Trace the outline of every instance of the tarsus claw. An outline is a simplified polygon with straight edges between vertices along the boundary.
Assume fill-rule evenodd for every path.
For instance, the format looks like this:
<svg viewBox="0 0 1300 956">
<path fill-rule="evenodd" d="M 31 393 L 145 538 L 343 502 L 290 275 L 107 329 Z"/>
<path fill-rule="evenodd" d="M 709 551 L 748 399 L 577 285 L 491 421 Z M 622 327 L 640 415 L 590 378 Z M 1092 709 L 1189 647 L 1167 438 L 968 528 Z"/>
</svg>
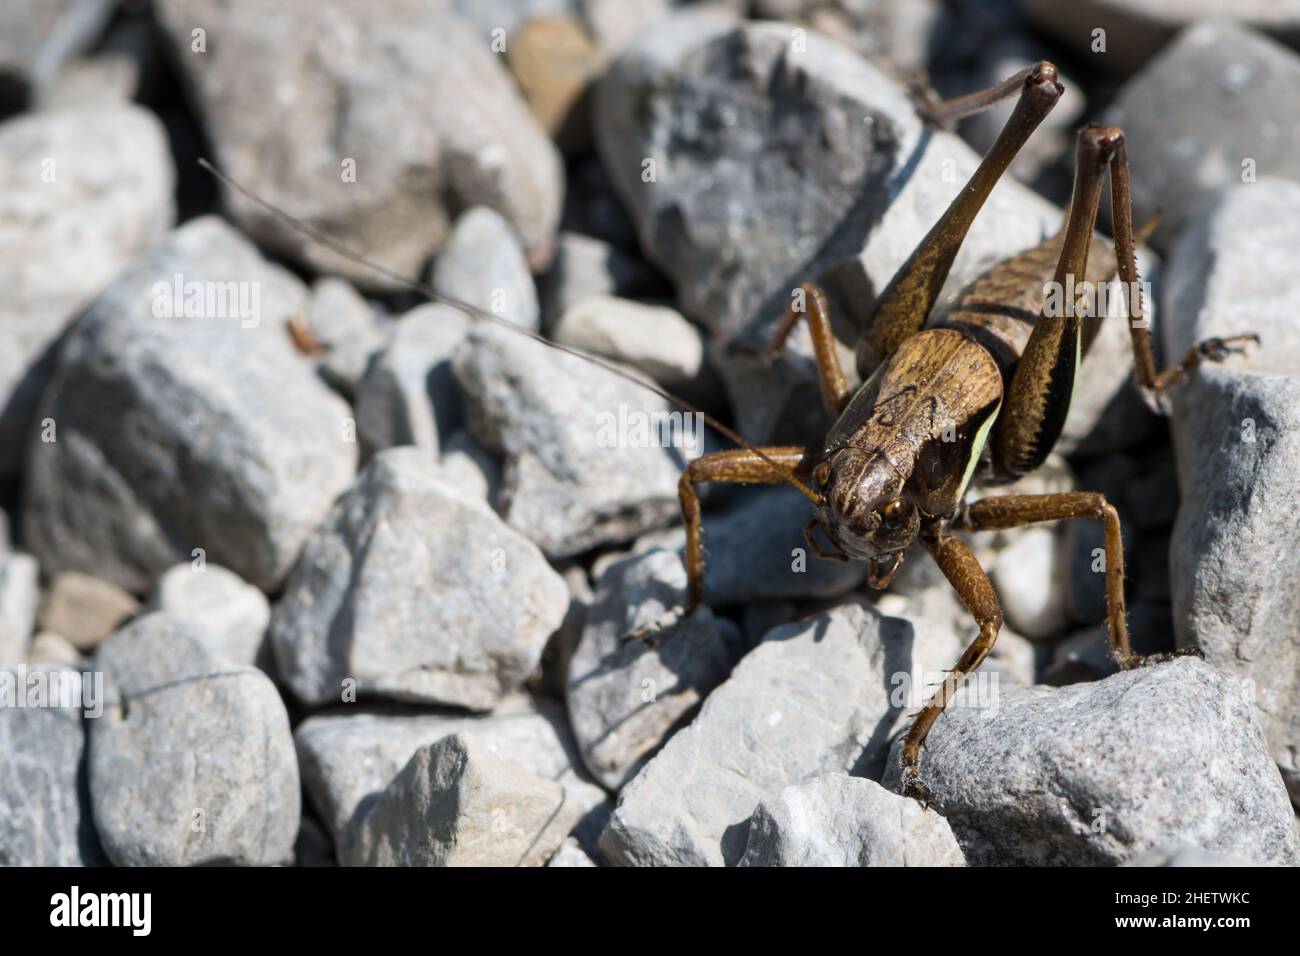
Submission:
<svg viewBox="0 0 1300 956">
<path fill-rule="evenodd" d="M 920 781 L 917 769 L 913 766 L 905 766 L 902 772 L 901 783 L 901 796 L 917 800 L 924 808 L 928 808 L 931 794 L 927 787 Z"/>
<path fill-rule="evenodd" d="M 1220 337 L 1213 337 L 1200 342 L 1197 349 L 1203 357 L 1215 362 L 1222 361 L 1231 354 L 1244 354 L 1247 342 L 1258 345 L 1260 341 L 1259 336 L 1253 333 L 1224 338 Z"/>
</svg>

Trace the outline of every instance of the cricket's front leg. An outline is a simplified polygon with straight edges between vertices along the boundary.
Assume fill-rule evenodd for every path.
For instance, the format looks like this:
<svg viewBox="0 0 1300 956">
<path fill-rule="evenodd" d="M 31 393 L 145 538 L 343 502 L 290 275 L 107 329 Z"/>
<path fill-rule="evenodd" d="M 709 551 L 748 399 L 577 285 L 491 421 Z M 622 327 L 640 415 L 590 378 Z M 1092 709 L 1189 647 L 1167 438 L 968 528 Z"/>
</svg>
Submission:
<svg viewBox="0 0 1300 956">
<path fill-rule="evenodd" d="M 840 364 L 828 306 L 824 292 L 813 283 L 804 283 L 799 288 L 801 309 L 792 304 L 778 323 L 771 340 L 763 354 L 764 361 L 771 362 L 783 346 L 800 318 L 806 315 L 813 343 L 819 384 L 824 406 L 832 422 L 839 416 L 851 395 L 851 391 Z"/>
<path fill-rule="evenodd" d="M 1125 138 L 1122 130 L 1111 128 L 1114 150 L 1109 162 L 1112 198 L 1112 213 L 1118 271 L 1126 299 L 1134 353 L 1136 377 L 1139 384 L 1158 396 L 1184 379 L 1196 367 L 1205 362 L 1220 362 L 1231 354 L 1244 352 L 1247 343 L 1259 344 L 1259 338 L 1254 333 L 1225 338 L 1212 338 L 1193 345 L 1182 359 L 1162 371 L 1157 371 L 1150 339 L 1149 323 L 1145 320 L 1136 265 L 1129 169 Z"/>
<path fill-rule="evenodd" d="M 1086 518 L 1100 520 L 1104 523 L 1108 630 L 1111 657 L 1123 670 L 1199 652 L 1194 649 L 1144 656 L 1133 653 L 1127 627 L 1124 588 L 1124 560 L 1121 528 L 1117 511 L 1102 494 L 1086 492 L 1065 492 L 1045 495 L 1009 495 L 984 498 L 964 508 L 950 525 L 954 529 L 972 531 L 1004 530 L 1047 521 Z"/>
<path fill-rule="evenodd" d="M 678 490 L 686 536 L 685 561 L 687 576 L 687 588 L 684 604 L 672 610 L 664 619 L 626 635 L 624 640 L 650 639 L 664 628 L 691 615 L 702 604 L 704 569 L 702 530 L 702 513 L 697 486 L 709 482 L 720 482 L 740 484 L 779 484 L 789 482 L 792 477 L 801 478 L 806 455 L 804 448 L 785 446 L 728 450 L 707 455 L 690 462 L 679 480 Z"/>
<path fill-rule="evenodd" d="M 944 531 L 937 529 L 930 532 L 922 531 L 922 542 L 979 626 L 979 633 L 914 720 L 904 739 L 901 756 L 902 794 L 926 802 L 930 793 L 919 780 L 919 758 L 926 736 L 965 678 L 981 664 L 992 649 L 1003 623 L 1002 611 L 992 584 L 967 545 Z"/>
<path fill-rule="evenodd" d="M 951 524 L 952 529 L 967 531 L 988 531 L 1009 529 L 1049 521 L 1085 518 L 1102 520 L 1105 530 L 1105 549 L 1108 631 L 1112 658 L 1122 668 L 1131 668 L 1142 660 L 1132 652 L 1127 626 L 1124 587 L 1124 559 L 1121 529 L 1118 513 L 1102 494 L 1087 492 L 1064 492 L 1055 494 L 993 496 L 981 499 L 963 508 Z"/>
</svg>

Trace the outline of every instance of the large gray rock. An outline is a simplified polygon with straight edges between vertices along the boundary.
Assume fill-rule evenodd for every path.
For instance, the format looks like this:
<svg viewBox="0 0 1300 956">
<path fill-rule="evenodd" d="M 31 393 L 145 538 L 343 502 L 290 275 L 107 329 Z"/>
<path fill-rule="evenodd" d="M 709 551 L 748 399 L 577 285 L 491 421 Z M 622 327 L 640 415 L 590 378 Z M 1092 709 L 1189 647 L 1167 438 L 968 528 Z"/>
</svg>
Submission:
<svg viewBox="0 0 1300 956">
<path fill-rule="evenodd" d="M 0 124 L 0 169 L 14 190 L 0 213 L 0 286 L 7 290 L 0 304 L 0 476 L 11 477 L 19 473 L 38 399 L 50 376 L 52 345 L 77 313 L 110 282 L 126 261 L 152 244 L 172 224 L 175 172 L 162 125 L 152 113 L 126 104 L 24 115 Z M 14 34 L 0 27 L 6 41 Z"/>
<path fill-rule="evenodd" d="M 147 609 L 166 611 L 192 625 L 196 634 L 217 657 L 232 664 L 262 666 L 269 665 L 269 649 L 265 639 L 270 617 L 270 606 L 265 594 L 220 565 L 187 563 L 175 566 L 160 577 L 147 603 Z"/>
<path fill-rule="evenodd" d="M 549 257 L 561 200 L 561 168 L 558 154 L 521 99 L 503 65 L 468 24 L 444 3 L 394 0 L 361 16 L 349 0 L 286 0 L 268 17 L 261 11 L 202 0 L 163 0 L 156 8 L 225 171 L 279 207 L 306 218 L 309 226 L 411 278 L 446 240 L 457 211 L 481 204 L 499 210 L 519 233 L 531 260 L 540 265 Z M 387 286 L 392 282 L 312 242 L 233 191 L 227 195 L 233 216 L 254 236 L 319 271 L 341 274 L 364 286 Z M 206 30 L 206 51 L 195 52 L 192 30 Z"/>
<path fill-rule="evenodd" d="M 13 108 L 40 97 L 43 90 L 54 81 L 62 65 L 68 58 L 91 43 L 112 17 L 116 5 L 114 0 L 8 0 L 0 9 L 0 84 L 5 87 L 6 106 Z"/>
<path fill-rule="evenodd" d="M 544 699 L 530 699 L 526 694 L 511 694 L 490 714 L 472 715 L 450 710 L 434 711 L 368 707 L 312 716 L 297 727 L 295 740 L 305 790 L 334 837 L 343 859 L 349 854 L 357 826 L 379 793 L 386 788 L 419 750 L 453 734 L 464 733 L 487 742 L 497 755 L 564 787 L 571 801 L 594 823 L 602 821 L 605 794 L 579 770 L 580 762 L 563 707 Z M 585 831 L 591 829 L 586 820 L 579 827 Z"/>
<path fill-rule="evenodd" d="M 1224 190 L 1189 226 L 1170 258 L 1164 331 L 1166 354 L 1180 356 L 1196 340 L 1253 331 L 1261 335 L 1261 346 L 1220 366 L 1200 368 L 1174 396 L 1173 429 L 1182 498 L 1170 547 L 1175 627 L 1180 644 L 1199 647 L 1217 667 L 1254 683 L 1259 718 L 1294 799 L 1300 800 L 1300 561 L 1294 542 L 1300 531 L 1295 503 L 1300 497 L 1300 333 L 1294 319 L 1300 307 L 1300 290 L 1294 281 L 1294 251 L 1300 239 L 1300 183 L 1262 178 L 1258 183 Z"/>
<path fill-rule="evenodd" d="M 299 826 L 300 806 L 299 775 L 287 713 L 274 685 L 260 670 L 225 663 L 211 654 L 192 626 L 163 612 L 143 616 L 102 644 L 94 666 L 104 672 L 107 703 L 103 716 L 91 724 L 90 783 L 96 825 L 107 854 L 116 865 L 270 865 L 289 861 Z"/>
<path fill-rule="evenodd" d="M 446 243 L 434 264 L 432 284 L 440 292 L 488 312 L 525 329 L 535 331 L 539 328 L 540 312 L 537 290 L 515 233 L 508 222 L 493 208 L 477 206 L 460 214 Z"/>
<path fill-rule="evenodd" d="M 1300 843 L 1286 791 L 1270 757 L 1244 686 L 1201 661 L 1189 657 L 1117 674 L 1102 681 L 1059 688 L 1004 687 L 995 709 L 962 706 L 969 699 L 964 688 L 932 728 L 920 761 L 920 781 L 931 791 L 930 806 L 946 817 L 971 864 L 1112 865 L 1153 847 L 1172 841 L 1274 864 L 1300 865 Z M 884 783 L 897 785 L 897 748 Z"/>
<path fill-rule="evenodd" d="M 762 800 L 751 819 L 745 853 L 738 865 L 750 867 L 964 866 L 964 858 L 948 823 L 941 816 L 914 801 L 889 792 L 872 780 L 834 773 L 783 789 L 776 797 Z"/>
<path fill-rule="evenodd" d="M 599 544 L 623 542 L 667 521 L 679 511 L 677 484 L 688 454 L 705 450 L 704 425 L 636 384 L 588 362 L 490 326 L 478 326 L 453 363 L 465 397 L 470 432 L 492 452 L 504 458 L 504 470 L 497 505 L 506 522 L 540 546 L 552 558 L 570 557 Z"/>
<path fill-rule="evenodd" d="M 565 698 L 585 765 L 608 789 L 618 790 L 728 673 L 741 653 L 740 636 L 730 622 L 714 617 L 707 607 L 656 635 L 653 645 L 623 639 L 630 631 L 659 622 L 685 598 L 686 571 L 678 553 L 656 549 L 612 565 L 601 576 L 579 643 L 569 663 Z"/>
<path fill-rule="evenodd" d="M 248 242 L 215 217 L 189 222 L 151 252 L 133 262 L 96 301 L 68 334 L 39 414 L 56 422 L 57 441 L 31 440 L 23 509 L 25 539 L 47 573 L 81 569 L 140 594 L 165 570 L 201 553 L 266 591 L 278 589 L 307 536 L 354 474 L 358 446 L 349 440 L 350 409 L 313 374 L 309 362 L 295 351 L 283 324 L 302 304 L 306 293 L 298 279 L 264 261 Z"/>
<path fill-rule="evenodd" d="M 739 663 L 730 678 L 710 694 L 692 724 L 676 733 L 625 788 L 600 842 L 606 859 L 624 865 L 728 865 L 737 863 L 745 850 L 748 821 L 763 798 L 775 797 L 787 786 L 830 773 L 879 776 L 888 750 L 891 726 L 901 712 L 903 701 L 893 701 L 900 682 L 916 671 L 924 639 L 898 618 L 883 618 L 866 606 L 852 603 L 770 632 L 762 643 Z"/>
<path fill-rule="evenodd" d="M 347 690 L 418 702 L 443 703 L 485 710 L 526 680 L 536 666 L 549 636 L 559 627 L 568 605 L 568 590 L 534 545 L 504 524 L 491 510 L 439 481 L 436 461 L 423 449 L 398 448 L 378 454 L 308 542 L 272 618 L 270 636 L 280 674 L 299 699 L 312 706 L 340 700 Z"/>
<path fill-rule="evenodd" d="M 560 785 L 497 755 L 486 742 L 458 733 L 419 750 L 389 786 L 378 795 L 359 827 L 357 839 L 348 860 L 351 865 L 390 866 L 542 866 L 557 852 L 580 812 Z"/>
<path fill-rule="evenodd" d="M 1159 248 L 1166 249 L 1209 195 L 1224 185 L 1253 191 L 1256 177 L 1277 176 L 1300 180 L 1300 99 L 1294 94 L 1300 83 L 1300 55 L 1245 27 L 1224 19 L 1192 25 L 1122 89 L 1110 118 L 1124 129 L 1127 135 L 1136 221 L 1141 222 L 1158 210 L 1163 217 L 1151 240 Z"/>
<path fill-rule="evenodd" d="M 12 667 L 24 664 L 32 637 L 39 598 L 39 568 L 35 559 L 25 554 L 0 554 L 0 667 Z"/>
<path fill-rule="evenodd" d="M 632 215 L 646 254 L 676 282 L 683 311 L 716 331 L 735 334 L 760 315 L 779 315 L 795 285 L 838 259 L 855 255 L 872 220 L 883 209 L 887 179 L 904 159 L 904 138 L 916 139 L 920 126 L 902 92 L 848 50 L 810 32 L 805 53 L 791 52 L 792 26 L 777 23 L 736 25 L 728 16 L 683 13 L 652 28 L 622 54 L 599 85 L 596 106 L 597 143 L 607 169 Z"/>
<path fill-rule="evenodd" d="M 0 709 L 0 748 L 5 768 L 0 777 L 0 866 L 64 866 L 97 865 L 103 862 L 92 822 L 89 794 L 86 786 L 85 733 L 82 721 L 85 699 L 80 680 L 92 678 L 65 667 L 46 667 L 15 671 L 0 671 L 0 698 L 26 694 L 33 682 L 45 682 L 46 687 L 66 686 L 69 696 L 56 706 L 53 694 L 45 706 L 18 706 L 18 702 L 8 698 Z"/>
<path fill-rule="evenodd" d="M 358 434 L 366 454 L 395 446 L 414 445 L 437 454 L 443 442 L 462 422 L 461 401 L 450 362 L 469 331 L 471 321 L 463 312 L 444 305 L 430 304 L 417 307 L 394 321 L 384 349 L 372 360 L 357 389 L 356 410 Z"/>
</svg>

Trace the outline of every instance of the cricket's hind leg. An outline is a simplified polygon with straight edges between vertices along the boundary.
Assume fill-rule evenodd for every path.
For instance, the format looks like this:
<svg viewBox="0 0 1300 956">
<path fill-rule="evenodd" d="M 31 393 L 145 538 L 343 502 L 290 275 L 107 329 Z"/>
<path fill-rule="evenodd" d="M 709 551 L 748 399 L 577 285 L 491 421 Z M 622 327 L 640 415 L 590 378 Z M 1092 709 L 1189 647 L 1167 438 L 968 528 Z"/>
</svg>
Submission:
<svg viewBox="0 0 1300 956">
<path fill-rule="evenodd" d="M 1123 131 L 1115 127 L 1088 126 L 1080 130 L 1077 141 L 1075 182 L 1053 284 L 1059 295 L 1046 297 L 1043 312 L 1039 315 L 1015 369 L 991 440 L 996 473 L 1017 477 L 1033 471 L 1046 459 L 1065 425 L 1083 347 L 1086 322 L 1064 291 L 1073 288 L 1085 289 L 1088 258 L 1105 176 L 1110 171 L 1117 271 L 1126 299 L 1138 385 L 1158 395 L 1183 378 L 1190 370 L 1205 361 L 1219 361 L 1258 338 L 1252 335 L 1207 340 L 1192 347 L 1182 360 L 1160 373 L 1156 369 L 1148 326 L 1143 313 L 1136 263 L 1126 145 Z M 1047 315 L 1048 303 L 1059 303 L 1065 315 Z"/>
<path fill-rule="evenodd" d="M 625 641 L 640 639 L 648 640 L 665 628 L 691 615 L 702 604 L 703 596 L 704 562 L 702 535 L 702 511 L 697 490 L 698 485 L 711 482 L 742 484 L 779 484 L 787 482 L 792 472 L 802 475 L 806 456 L 804 448 L 787 446 L 720 451 L 691 461 L 681 476 L 678 489 L 686 537 L 685 560 L 687 575 L 687 587 L 684 604 L 674 609 L 663 619 L 648 627 L 634 631 L 624 637 Z"/>
<path fill-rule="evenodd" d="M 1064 316 L 1046 315 L 1049 302 L 1063 302 L 1063 296 L 1047 297 L 1043 311 L 1036 320 L 1008 386 L 1002 412 L 994 428 L 991 445 L 996 472 L 1014 476 L 1026 475 L 1042 464 L 1057 441 L 1066 420 L 1082 351 L 1083 319 L 1073 307 L 1064 307 Z M 1111 131 L 1098 127 L 1085 127 L 1078 136 L 1075 182 L 1053 281 L 1058 290 L 1083 282 L 1106 169 L 1114 144 Z"/>
<path fill-rule="evenodd" d="M 1112 127 L 1110 132 L 1114 147 L 1109 163 L 1115 244 L 1119 276 L 1125 293 L 1134 353 L 1136 377 L 1139 385 L 1159 396 L 1184 379 L 1189 372 L 1204 362 L 1220 362 L 1230 354 L 1243 352 L 1247 343 L 1259 344 L 1259 338 L 1254 333 L 1226 338 L 1211 338 L 1193 345 L 1182 359 L 1162 371 L 1157 371 L 1150 339 L 1149 323 L 1145 320 L 1141 299 L 1141 289 L 1136 267 L 1129 169 L 1125 137 L 1122 130 Z"/>
<path fill-rule="evenodd" d="M 968 546 L 960 539 L 939 531 L 922 535 L 922 542 L 979 626 L 979 633 L 914 720 L 903 741 L 901 756 L 901 790 L 903 794 L 926 802 L 930 794 L 919 779 L 919 753 L 931 728 L 951 700 L 964 678 L 978 668 L 992 649 L 1003 624 L 1002 611 L 992 584 Z"/>
<path fill-rule="evenodd" d="M 988 88 L 946 99 L 939 96 L 923 76 L 908 84 L 909 95 L 919 116 L 928 123 L 939 128 L 947 129 L 960 120 L 981 112 L 999 103 L 1020 91 L 1026 82 L 1036 71 L 1041 72 L 1046 63 L 1040 62 L 1024 69 L 1010 77 Z"/>
<path fill-rule="evenodd" d="M 1020 96 L 1015 109 L 988 153 L 949 207 L 878 296 L 865 331 L 858 344 L 856 365 L 863 380 L 903 341 L 921 328 L 935 303 L 968 230 L 991 191 L 1026 141 L 1064 92 L 1053 64 L 1043 61 L 990 89 L 952 102 L 959 105 L 950 109 L 976 111 L 1018 91 Z M 980 103 L 972 110 L 969 102 Z"/>
</svg>

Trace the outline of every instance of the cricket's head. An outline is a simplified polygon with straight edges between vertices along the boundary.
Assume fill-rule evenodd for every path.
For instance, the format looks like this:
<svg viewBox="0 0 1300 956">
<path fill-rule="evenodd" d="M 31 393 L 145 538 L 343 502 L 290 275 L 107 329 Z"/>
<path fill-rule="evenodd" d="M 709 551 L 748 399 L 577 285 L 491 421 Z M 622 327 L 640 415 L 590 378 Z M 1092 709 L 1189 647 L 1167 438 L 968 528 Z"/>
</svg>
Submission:
<svg viewBox="0 0 1300 956">
<path fill-rule="evenodd" d="M 909 546 L 919 533 L 920 519 L 917 508 L 902 497 L 905 478 L 884 455 L 849 446 L 837 451 L 819 465 L 813 475 L 821 497 L 817 512 L 818 521 L 827 536 L 846 556 L 866 560 L 886 558 L 900 553 Z"/>
</svg>

